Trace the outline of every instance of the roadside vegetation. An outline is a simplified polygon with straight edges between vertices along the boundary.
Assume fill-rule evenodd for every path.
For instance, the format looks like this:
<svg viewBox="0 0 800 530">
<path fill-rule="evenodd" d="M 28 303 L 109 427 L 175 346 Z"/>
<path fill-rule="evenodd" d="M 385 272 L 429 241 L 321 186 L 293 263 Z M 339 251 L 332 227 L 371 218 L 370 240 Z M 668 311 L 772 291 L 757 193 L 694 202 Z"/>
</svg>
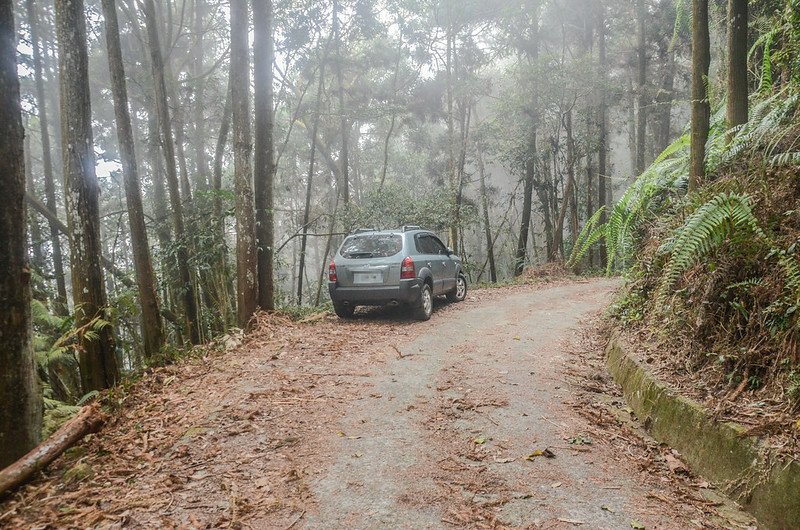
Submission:
<svg viewBox="0 0 800 530">
<path fill-rule="evenodd" d="M 587 245 L 604 240 L 609 252 L 608 274 L 621 270 L 628 280 L 624 293 L 611 308 L 612 317 L 624 328 L 651 343 L 646 356 L 672 376 L 684 380 L 690 393 L 706 398 L 733 415 L 761 415 L 770 428 L 796 436 L 795 413 L 800 407 L 800 276 L 800 209 L 800 111 L 800 16 L 795 2 L 755 20 L 754 28 L 759 34 L 749 52 L 751 68 L 757 71 L 747 122 L 730 127 L 726 110 L 726 94 L 709 81 L 711 116 L 704 171 L 694 191 L 687 193 L 690 176 L 690 131 L 678 139 L 637 179 L 610 211 L 607 224 L 588 224 L 581 235 L 584 247 L 577 247 L 570 261 L 578 263 Z M 746 404 L 730 405 L 746 395 Z"/>
</svg>

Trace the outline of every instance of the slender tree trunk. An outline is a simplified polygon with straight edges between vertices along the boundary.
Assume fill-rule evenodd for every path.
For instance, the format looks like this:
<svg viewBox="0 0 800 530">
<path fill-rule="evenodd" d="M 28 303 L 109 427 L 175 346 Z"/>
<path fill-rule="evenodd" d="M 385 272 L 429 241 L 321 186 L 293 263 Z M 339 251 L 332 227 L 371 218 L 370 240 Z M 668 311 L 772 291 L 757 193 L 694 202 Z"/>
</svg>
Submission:
<svg viewBox="0 0 800 530">
<path fill-rule="evenodd" d="M 486 181 L 485 167 L 483 158 L 482 147 L 479 141 L 475 141 L 475 146 L 480 183 L 480 190 L 484 225 L 484 229 L 487 247 L 487 255 L 490 271 L 490 279 L 492 283 L 497 283 L 497 276 L 490 222 L 489 208 Z"/>
<path fill-rule="evenodd" d="M 748 119 L 748 77 L 747 64 L 748 42 L 748 0 L 728 0 L 728 42 L 727 99 L 726 118 L 728 129 L 746 123 Z"/>
<path fill-rule="evenodd" d="M 166 175 L 176 239 L 179 243 L 176 253 L 179 283 L 178 290 L 183 303 L 187 328 L 192 344 L 199 344 L 201 340 L 198 318 L 198 310 L 188 261 L 189 257 L 186 247 L 188 241 L 175 159 L 175 151 L 167 95 L 163 57 L 161 51 L 154 4 L 153 0 L 143 0 L 145 22 L 147 29 L 154 83 L 156 108 L 161 134 L 161 142 L 165 160 Z"/>
<path fill-rule="evenodd" d="M 223 109 L 223 114 L 219 129 L 215 150 L 213 169 L 212 188 L 214 191 L 212 214 L 217 227 L 218 243 L 224 242 L 224 228 L 222 188 L 222 172 L 223 158 L 229 135 L 232 110 L 230 79 L 226 93 L 226 97 Z"/>
<path fill-rule="evenodd" d="M 344 100 L 344 90 L 342 66 L 343 59 L 341 51 L 341 40 L 339 14 L 339 0 L 333 0 L 333 12 L 332 29 L 334 37 L 336 60 L 336 72 L 338 89 L 337 93 L 338 97 L 340 120 L 340 128 L 342 139 L 342 145 L 340 155 L 340 163 L 341 167 L 340 174 L 339 192 L 345 207 L 349 204 L 349 139 L 350 127 L 345 109 Z"/>
<path fill-rule="evenodd" d="M 317 91 L 315 109 L 314 122 L 311 133 L 309 168 L 307 177 L 300 252 L 299 259 L 297 286 L 297 300 L 298 306 L 302 305 L 303 284 L 306 259 L 307 242 L 310 217 L 311 200 L 313 179 L 316 157 L 316 140 L 318 132 L 321 110 L 321 106 L 324 88 L 324 78 L 327 53 L 325 51 L 320 68 L 319 79 Z"/>
<path fill-rule="evenodd" d="M 239 327 L 246 328 L 258 306 L 258 279 L 256 229 L 253 193 L 251 182 L 252 169 L 251 164 L 252 143 L 250 130 L 249 89 L 248 10 L 246 0 L 231 0 L 231 67 L 230 71 L 234 157 L 237 246 L 237 318 Z"/>
<path fill-rule="evenodd" d="M 132 251 L 142 315 L 142 330 L 144 357 L 149 358 L 158 353 L 164 343 L 164 336 L 158 301 L 155 288 L 156 283 L 151 260 L 149 243 L 146 230 L 137 163 L 135 155 L 132 125 L 128 105 L 128 100 L 115 0 L 101 0 L 106 26 L 106 38 L 112 93 L 113 93 L 119 150 L 122 166 L 131 235 Z"/>
<path fill-rule="evenodd" d="M 274 161 L 273 68 L 274 56 L 273 33 L 273 9 L 272 0 L 253 0 L 254 43 L 255 125 L 254 180 L 255 195 L 256 237 L 258 248 L 258 301 L 261 308 L 267 310 L 274 310 L 274 283 L 273 272 L 274 250 L 274 223 L 273 214 L 275 166 Z"/>
<path fill-rule="evenodd" d="M 209 189 L 209 174 L 208 159 L 206 151 L 205 94 L 204 63 L 204 20 L 206 9 L 205 0 L 195 0 L 193 59 L 193 74 L 195 78 L 194 124 L 195 128 L 194 145 L 197 173 L 195 180 L 196 189 L 203 191 Z"/>
<path fill-rule="evenodd" d="M 455 32 L 453 26 L 452 4 L 448 3 L 446 42 L 446 80 L 448 156 L 447 165 L 448 185 L 451 193 L 451 197 L 455 198 L 456 176 L 455 146 L 454 113 L 453 61 L 455 54 Z M 458 226 L 456 220 L 452 219 L 448 228 L 448 245 L 458 254 Z"/>
<path fill-rule="evenodd" d="M 527 257 L 527 249 L 532 213 L 533 194 L 536 178 L 538 155 L 537 129 L 539 119 L 538 114 L 538 96 L 535 90 L 529 111 L 530 117 L 530 130 L 527 142 L 527 158 L 524 166 L 525 170 L 523 193 L 523 203 L 520 228 L 515 257 L 514 276 L 522 275 Z M 537 1 L 532 7 L 535 20 L 532 39 L 528 57 L 534 64 L 539 58 L 539 5 Z"/>
<path fill-rule="evenodd" d="M 710 106 L 707 95 L 707 81 L 710 64 L 710 44 L 708 10 L 708 0 L 693 0 L 692 9 L 692 72 L 690 164 L 690 168 L 688 188 L 690 193 L 696 189 L 700 180 L 705 176 L 705 146 L 709 135 L 710 119 Z"/>
<path fill-rule="evenodd" d="M 67 222 L 71 238 L 71 270 L 73 299 L 75 310 L 75 328 L 83 331 L 96 330 L 96 338 L 91 338 L 85 333 L 81 333 L 79 356 L 83 392 L 110 388 L 120 379 L 112 325 L 92 326 L 97 318 L 110 321 L 106 313 L 107 303 L 101 260 L 101 243 L 99 209 L 99 186 L 95 172 L 95 160 L 91 118 L 85 12 L 83 0 L 55 0 L 57 38 L 59 43 L 60 94 L 63 156 Z"/>
<path fill-rule="evenodd" d="M 53 169 L 46 95 L 45 91 L 42 60 L 41 41 L 39 34 L 39 23 L 34 0 L 26 0 L 27 13 L 30 32 L 36 90 L 36 99 L 41 137 L 43 170 L 45 181 L 45 200 L 48 208 L 57 212 L 55 182 Z M 55 314 L 64 316 L 68 313 L 66 286 L 61 245 L 58 229 L 50 223 L 49 227 L 53 256 L 53 262 L 57 293 L 53 307 Z"/>
<path fill-rule="evenodd" d="M 162 162 L 163 158 L 160 152 L 160 138 L 157 114 L 151 112 L 148 117 L 148 156 L 150 168 L 150 175 L 153 185 L 152 195 L 153 205 L 153 213 L 155 217 L 155 233 L 162 253 L 166 251 L 172 239 L 169 223 L 169 214 L 166 196 L 167 196 L 166 187 Z"/>
<path fill-rule="evenodd" d="M 461 211 L 463 199 L 464 181 L 467 145 L 469 136 L 471 113 L 471 105 L 461 104 L 462 109 L 460 119 L 460 127 L 461 147 L 459 157 L 457 172 L 456 192 L 455 203 L 455 225 L 458 229 L 459 237 L 459 242 L 463 243 L 463 231 L 460 229 L 461 225 Z M 466 255 L 463 244 L 458 245 L 462 254 L 462 260 L 466 260 Z"/>
<path fill-rule="evenodd" d="M 645 156 L 646 146 L 647 107 L 646 86 L 647 63 L 646 44 L 646 19 L 648 15 L 647 8 L 644 0 L 637 0 L 636 8 L 637 26 L 637 107 L 636 142 L 636 174 L 642 174 L 646 167 Z"/>
<path fill-rule="evenodd" d="M 3 191 L 5 204 L 0 210 L 0 298 L 3 302 L 3 309 L 0 313 L 0 407 L 0 469 L 10 465 L 34 447 L 40 439 L 42 400 L 35 364 L 31 333 L 31 273 L 28 267 L 26 248 L 26 227 L 24 148 L 23 140 L 24 134 L 21 115 L 20 88 L 17 71 L 17 41 L 14 23 L 12 0 L 0 0 L 0 187 Z"/>
<path fill-rule="evenodd" d="M 671 46 L 664 54 L 665 65 L 662 81 L 656 101 L 658 105 L 658 124 L 655 132 L 656 152 L 661 153 L 670 144 L 672 133 L 671 111 L 674 98 L 674 85 L 676 65 L 675 62 L 675 51 Z"/>
<path fill-rule="evenodd" d="M 598 209 L 606 206 L 608 202 L 608 195 L 606 190 L 607 182 L 607 150 L 608 138 L 607 101 L 606 88 L 601 89 L 598 113 L 598 184 Z M 605 7 L 602 1 L 597 1 L 598 55 L 602 80 L 605 81 L 607 60 L 606 53 L 606 32 Z M 607 249 L 604 241 L 600 246 L 599 251 L 600 267 L 605 268 L 607 264 Z M 604 225 L 607 221 L 607 213 L 605 209 L 601 214 L 599 222 Z"/>
<path fill-rule="evenodd" d="M 384 141 L 384 153 L 383 162 L 379 184 L 378 191 L 380 193 L 384 186 L 388 168 L 389 158 L 389 151 L 390 143 L 396 124 L 397 110 L 393 106 L 390 122 L 390 126 Z M 399 72 L 401 59 L 403 56 L 402 40 L 401 40 L 395 65 L 392 83 L 392 94 L 396 99 L 397 93 L 397 83 Z"/>
<path fill-rule="evenodd" d="M 573 112 L 571 108 L 567 113 L 565 119 L 565 130 L 567 137 L 567 171 L 569 182 L 572 182 L 571 193 L 565 193 L 565 201 L 569 199 L 570 211 L 570 229 L 571 241 L 573 248 L 577 241 L 578 231 L 578 212 L 576 195 L 577 191 L 577 187 L 575 170 L 576 162 L 576 152 L 572 116 Z M 562 256 L 565 260 L 567 256 Z"/>
<path fill-rule="evenodd" d="M 28 211 L 28 222 L 30 229 L 30 241 L 32 253 L 31 264 L 36 272 L 42 274 L 45 269 L 45 255 L 43 247 L 43 238 L 38 218 L 33 211 Z M 24 160 L 25 176 L 27 193 L 32 196 L 36 196 L 36 192 L 32 169 L 32 159 L 30 141 L 30 136 L 25 134 L 24 143 Z M 35 285 L 31 287 L 35 291 Z M 36 293 L 32 294 L 36 299 Z"/>
</svg>

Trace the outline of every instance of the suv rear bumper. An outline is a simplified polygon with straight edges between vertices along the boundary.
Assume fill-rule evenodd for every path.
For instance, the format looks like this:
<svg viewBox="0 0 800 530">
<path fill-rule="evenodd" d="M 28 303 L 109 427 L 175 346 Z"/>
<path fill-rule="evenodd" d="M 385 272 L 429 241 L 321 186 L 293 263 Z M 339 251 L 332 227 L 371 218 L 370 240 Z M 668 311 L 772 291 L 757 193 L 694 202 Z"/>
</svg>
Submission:
<svg viewBox="0 0 800 530">
<path fill-rule="evenodd" d="M 412 303 L 419 301 L 421 292 L 422 280 L 417 278 L 409 280 L 400 280 L 399 285 L 385 286 L 345 287 L 329 281 L 329 294 L 333 302 L 348 305 L 378 305 Z"/>
</svg>

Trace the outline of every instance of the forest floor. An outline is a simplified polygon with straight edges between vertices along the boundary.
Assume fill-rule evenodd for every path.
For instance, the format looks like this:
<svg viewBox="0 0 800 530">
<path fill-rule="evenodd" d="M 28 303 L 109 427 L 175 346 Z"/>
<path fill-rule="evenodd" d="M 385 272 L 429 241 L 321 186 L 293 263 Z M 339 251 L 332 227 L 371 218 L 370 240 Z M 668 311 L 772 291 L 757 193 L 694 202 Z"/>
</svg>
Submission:
<svg viewBox="0 0 800 530">
<path fill-rule="evenodd" d="M 675 453 L 649 439 L 634 422 L 625 420 L 625 404 L 605 371 L 595 319 L 619 283 L 612 280 L 559 281 L 470 292 L 462 304 L 437 303 L 432 320 L 418 323 L 399 311 L 378 309 L 360 312 L 353 321 L 340 321 L 329 315 L 296 323 L 277 315 L 262 315 L 253 333 L 239 347 L 152 372 L 115 398 L 123 403 L 102 432 L 84 441 L 32 482 L 0 503 L 0 526 L 34 528 L 68 527 L 193 528 L 676 528 L 750 528 L 752 522 L 701 479 L 690 474 Z"/>
</svg>

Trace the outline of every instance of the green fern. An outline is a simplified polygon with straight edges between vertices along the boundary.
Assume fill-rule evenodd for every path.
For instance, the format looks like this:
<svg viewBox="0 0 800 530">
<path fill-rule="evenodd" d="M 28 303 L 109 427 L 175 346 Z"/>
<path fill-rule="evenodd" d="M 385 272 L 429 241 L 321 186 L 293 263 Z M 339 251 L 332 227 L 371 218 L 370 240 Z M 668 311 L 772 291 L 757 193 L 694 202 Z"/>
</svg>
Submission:
<svg viewBox="0 0 800 530">
<path fill-rule="evenodd" d="M 600 226 L 599 220 L 605 209 L 604 205 L 594 213 L 587 222 L 579 234 L 567 264 L 568 267 L 572 268 L 582 259 L 588 250 L 604 236 L 605 232 L 605 225 Z"/>
<path fill-rule="evenodd" d="M 731 236 L 738 233 L 747 233 L 762 238 L 764 234 L 751 210 L 749 196 L 723 193 L 716 196 L 701 206 L 687 218 L 683 226 L 676 231 L 675 235 L 662 246 L 658 251 L 671 254 L 662 275 L 662 280 L 656 295 L 657 305 L 663 305 L 680 276 L 702 258 L 718 247 Z"/>
<path fill-rule="evenodd" d="M 772 61 L 771 57 L 772 51 L 772 47 L 776 32 L 772 31 L 766 34 L 763 51 L 762 70 L 758 91 L 761 93 L 767 93 L 771 92 L 774 82 L 772 74 Z"/>
</svg>

